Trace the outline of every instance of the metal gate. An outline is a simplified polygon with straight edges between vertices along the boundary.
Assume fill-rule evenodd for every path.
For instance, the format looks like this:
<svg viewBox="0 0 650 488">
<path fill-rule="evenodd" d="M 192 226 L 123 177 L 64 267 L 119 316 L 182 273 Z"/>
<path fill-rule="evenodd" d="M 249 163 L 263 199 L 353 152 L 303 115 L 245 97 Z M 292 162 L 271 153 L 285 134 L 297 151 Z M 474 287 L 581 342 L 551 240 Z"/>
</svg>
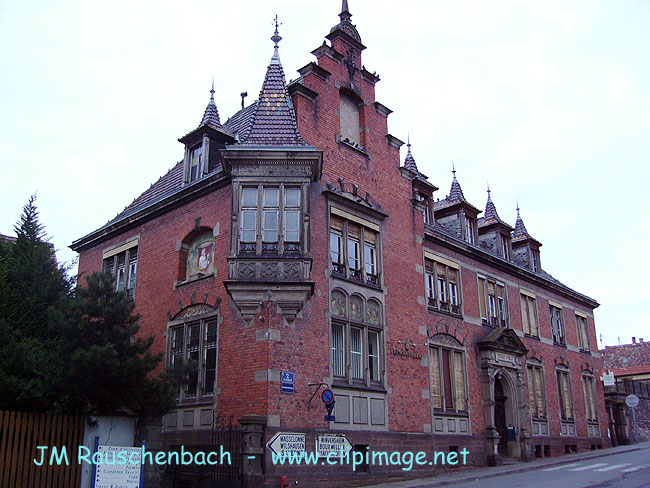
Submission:
<svg viewBox="0 0 650 488">
<path fill-rule="evenodd" d="M 213 465 L 181 464 L 172 467 L 166 474 L 166 482 L 162 485 L 175 488 L 242 488 L 242 464 L 243 430 L 232 426 L 233 416 L 227 419 L 221 416 L 213 415 L 213 428 L 210 433 L 210 443 L 202 445 L 198 444 L 182 446 L 186 452 L 190 452 L 194 455 L 199 452 L 215 453 L 212 459 L 217 460 L 223 459 L 223 463 Z M 180 452 L 181 446 L 173 446 L 170 450 Z"/>
</svg>

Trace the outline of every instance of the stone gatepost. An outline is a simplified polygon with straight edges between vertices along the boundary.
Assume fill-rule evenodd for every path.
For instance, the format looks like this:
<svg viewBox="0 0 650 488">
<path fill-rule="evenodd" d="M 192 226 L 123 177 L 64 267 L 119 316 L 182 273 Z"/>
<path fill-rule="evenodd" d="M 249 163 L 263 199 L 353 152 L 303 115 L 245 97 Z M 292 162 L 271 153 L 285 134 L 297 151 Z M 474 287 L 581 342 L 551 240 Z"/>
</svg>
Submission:
<svg viewBox="0 0 650 488">
<path fill-rule="evenodd" d="M 266 416 L 256 415 L 246 415 L 238 420 L 243 429 L 242 450 L 241 454 L 242 458 L 242 472 L 243 488 L 260 488 L 264 486 L 264 469 L 263 460 L 264 448 L 263 444 L 266 422 Z"/>
</svg>

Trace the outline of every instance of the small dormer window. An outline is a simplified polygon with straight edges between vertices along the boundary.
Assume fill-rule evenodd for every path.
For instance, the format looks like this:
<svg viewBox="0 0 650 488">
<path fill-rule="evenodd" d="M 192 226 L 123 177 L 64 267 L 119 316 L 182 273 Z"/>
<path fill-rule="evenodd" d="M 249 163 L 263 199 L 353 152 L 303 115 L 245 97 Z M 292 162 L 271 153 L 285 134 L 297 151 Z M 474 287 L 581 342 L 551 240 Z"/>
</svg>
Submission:
<svg viewBox="0 0 650 488">
<path fill-rule="evenodd" d="M 539 267 L 538 260 L 537 252 L 535 250 L 531 250 L 532 260 L 532 270 L 535 272 L 537 272 Z"/>
<path fill-rule="evenodd" d="M 506 237 L 502 235 L 501 240 L 502 238 L 502 250 L 504 259 L 508 260 L 510 259 L 509 252 L 508 241 Z"/>
<path fill-rule="evenodd" d="M 190 154 L 190 160 L 189 181 L 191 182 L 197 180 L 201 176 L 202 170 L 202 157 L 203 153 L 201 144 L 192 148 Z"/>
<path fill-rule="evenodd" d="M 474 239 L 473 220 L 470 218 L 466 217 L 466 241 L 472 244 L 474 243 Z"/>
</svg>

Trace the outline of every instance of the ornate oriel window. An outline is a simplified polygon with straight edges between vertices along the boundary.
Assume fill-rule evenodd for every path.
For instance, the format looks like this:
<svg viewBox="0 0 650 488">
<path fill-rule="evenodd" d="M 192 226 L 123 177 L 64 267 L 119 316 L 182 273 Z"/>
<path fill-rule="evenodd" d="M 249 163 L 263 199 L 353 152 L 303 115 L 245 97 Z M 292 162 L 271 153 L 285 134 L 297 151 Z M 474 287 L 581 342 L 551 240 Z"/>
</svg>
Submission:
<svg viewBox="0 0 650 488">
<path fill-rule="evenodd" d="M 301 202 L 301 190 L 299 186 L 293 186 L 286 184 L 271 185 L 267 184 L 259 184 L 242 186 L 240 199 L 238 255 L 285 255 L 298 254 L 302 253 Z"/>
<path fill-rule="evenodd" d="M 382 383 L 383 356 L 381 352 L 383 348 L 383 328 L 380 303 L 374 299 L 366 299 L 356 294 L 349 296 L 342 290 L 336 289 L 331 292 L 330 300 L 331 328 L 331 363 L 333 376 L 352 385 L 356 383 L 368 386 Z"/>
<path fill-rule="evenodd" d="M 427 255 L 425 258 L 425 287 L 428 307 L 436 310 L 448 312 L 455 314 L 460 315 L 461 311 L 460 274 L 460 269 L 458 265 L 445 259 Z"/>
</svg>

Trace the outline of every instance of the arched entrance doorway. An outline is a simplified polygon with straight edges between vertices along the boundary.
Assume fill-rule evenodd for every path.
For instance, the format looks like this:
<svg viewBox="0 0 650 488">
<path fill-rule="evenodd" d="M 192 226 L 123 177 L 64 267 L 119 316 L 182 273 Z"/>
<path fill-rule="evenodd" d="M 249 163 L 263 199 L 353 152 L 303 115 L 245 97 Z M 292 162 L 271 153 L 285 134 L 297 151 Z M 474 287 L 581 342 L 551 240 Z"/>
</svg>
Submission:
<svg viewBox="0 0 650 488">
<path fill-rule="evenodd" d="M 507 447 L 506 432 L 507 428 L 506 409 L 506 403 L 507 397 L 504 392 L 503 384 L 501 379 L 496 379 L 494 386 L 494 398 L 495 406 L 494 404 L 495 427 L 500 437 L 498 447 L 498 451 L 501 456 L 508 456 Z"/>
</svg>

